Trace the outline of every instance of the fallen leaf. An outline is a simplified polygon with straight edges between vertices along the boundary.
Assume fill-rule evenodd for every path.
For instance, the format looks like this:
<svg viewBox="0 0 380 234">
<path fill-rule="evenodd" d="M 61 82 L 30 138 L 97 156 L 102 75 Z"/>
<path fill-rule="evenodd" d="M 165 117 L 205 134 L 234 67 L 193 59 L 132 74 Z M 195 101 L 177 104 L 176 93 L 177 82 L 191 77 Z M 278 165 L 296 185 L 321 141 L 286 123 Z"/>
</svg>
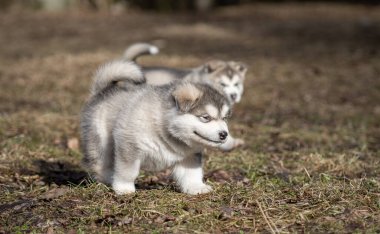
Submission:
<svg viewBox="0 0 380 234">
<path fill-rule="evenodd" d="M 46 234 L 54 234 L 55 233 L 53 228 L 51 227 L 50 226 L 47 230 Z"/>
<path fill-rule="evenodd" d="M 213 171 L 209 174 L 209 178 L 210 177 L 214 180 L 218 182 L 227 182 L 231 181 L 231 176 L 224 170 L 219 169 L 214 171 Z"/>
<path fill-rule="evenodd" d="M 221 209 L 221 214 L 219 215 L 219 219 L 224 220 L 225 220 L 232 217 L 233 213 L 233 209 L 229 207 L 223 206 Z"/>
<path fill-rule="evenodd" d="M 161 223 L 159 224 L 164 223 L 165 220 L 161 217 L 160 216 L 158 217 L 153 221 L 156 223 Z"/>
<path fill-rule="evenodd" d="M 69 188 L 63 187 L 64 188 L 60 187 L 62 188 L 55 188 L 47 192 L 41 196 L 41 199 L 45 199 L 48 200 L 57 198 L 66 194 L 69 190 Z"/>
<path fill-rule="evenodd" d="M 132 222 L 132 218 L 131 218 L 127 216 L 125 217 L 120 221 L 118 223 L 119 226 L 126 225 L 126 224 L 130 224 Z"/>
<path fill-rule="evenodd" d="M 70 149 L 74 150 L 78 150 L 79 148 L 79 142 L 78 138 L 74 137 L 69 139 L 68 139 L 67 143 L 67 147 Z"/>
</svg>

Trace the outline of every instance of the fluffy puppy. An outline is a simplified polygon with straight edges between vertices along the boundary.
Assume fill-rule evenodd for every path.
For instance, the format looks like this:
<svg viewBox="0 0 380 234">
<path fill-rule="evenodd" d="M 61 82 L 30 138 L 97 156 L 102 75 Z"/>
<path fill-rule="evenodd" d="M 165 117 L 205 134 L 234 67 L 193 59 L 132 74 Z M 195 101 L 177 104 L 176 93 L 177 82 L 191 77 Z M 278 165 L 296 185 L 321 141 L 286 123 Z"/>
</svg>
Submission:
<svg viewBox="0 0 380 234">
<path fill-rule="evenodd" d="M 210 186 L 203 183 L 202 158 L 202 153 L 205 147 L 218 147 L 227 141 L 230 136 L 226 120 L 232 111 L 228 99 L 223 92 L 208 84 L 180 81 L 161 86 L 153 86 L 145 84 L 145 79 L 141 71 L 134 63 L 122 61 L 115 61 L 102 66 L 96 73 L 90 99 L 83 109 L 81 121 L 81 136 L 85 167 L 101 182 L 112 185 L 112 187 L 117 194 L 122 194 L 135 192 L 134 182 L 139 173 L 140 169 L 146 170 L 157 171 L 169 168 L 173 169 L 173 176 L 182 192 L 190 194 L 206 193 L 212 190 Z M 123 87 L 114 84 L 121 81 L 127 83 Z"/>
</svg>

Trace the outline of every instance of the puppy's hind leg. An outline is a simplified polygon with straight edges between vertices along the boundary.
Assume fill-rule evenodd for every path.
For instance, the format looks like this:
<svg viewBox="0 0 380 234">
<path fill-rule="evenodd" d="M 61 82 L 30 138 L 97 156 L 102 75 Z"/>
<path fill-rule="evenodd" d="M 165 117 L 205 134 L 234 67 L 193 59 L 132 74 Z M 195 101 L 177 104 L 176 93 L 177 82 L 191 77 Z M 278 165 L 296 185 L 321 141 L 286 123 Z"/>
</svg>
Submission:
<svg viewBox="0 0 380 234">
<path fill-rule="evenodd" d="M 182 161 L 175 165 L 173 172 L 173 176 L 180 188 L 182 192 L 193 195 L 207 193 L 213 190 L 210 186 L 203 183 L 202 156 L 201 153 L 199 153 L 186 158 Z"/>
</svg>

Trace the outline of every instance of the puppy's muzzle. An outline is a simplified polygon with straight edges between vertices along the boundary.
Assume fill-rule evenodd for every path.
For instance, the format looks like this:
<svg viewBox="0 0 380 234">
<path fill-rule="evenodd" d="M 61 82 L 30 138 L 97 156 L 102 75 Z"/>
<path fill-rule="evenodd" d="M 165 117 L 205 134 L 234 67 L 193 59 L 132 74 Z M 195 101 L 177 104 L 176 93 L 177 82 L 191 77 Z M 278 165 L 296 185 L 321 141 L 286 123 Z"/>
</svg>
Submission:
<svg viewBox="0 0 380 234">
<path fill-rule="evenodd" d="M 235 101 L 237 97 L 237 94 L 231 94 L 230 96 L 233 101 Z"/>
</svg>

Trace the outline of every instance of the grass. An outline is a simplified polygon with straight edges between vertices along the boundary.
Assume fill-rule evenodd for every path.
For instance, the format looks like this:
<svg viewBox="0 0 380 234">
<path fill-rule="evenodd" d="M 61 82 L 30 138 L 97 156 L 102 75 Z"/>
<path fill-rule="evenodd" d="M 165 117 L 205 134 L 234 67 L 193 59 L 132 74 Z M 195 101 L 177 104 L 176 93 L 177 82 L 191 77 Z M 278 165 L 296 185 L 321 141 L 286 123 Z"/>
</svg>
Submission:
<svg viewBox="0 0 380 234">
<path fill-rule="evenodd" d="M 380 56 L 378 44 L 380 35 L 378 7 L 368 8 L 356 6 L 316 4 L 312 5 L 285 5 L 259 5 L 222 9 L 207 16 L 201 15 L 196 24 L 192 15 L 158 15 L 132 12 L 127 15 L 111 16 L 89 13 L 42 14 L 11 12 L 0 15 L 0 44 L 0 213 L 0 233 L 49 232 L 67 233 L 178 232 L 212 233 L 226 232 L 237 233 L 270 232 L 347 233 L 358 232 L 375 233 L 380 231 L 380 86 Z M 80 166 L 81 154 L 77 148 L 79 110 L 87 98 L 91 75 L 99 64 L 117 57 L 129 43 L 162 37 L 167 44 L 160 55 L 141 59 L 142 64 L 158 64 L 181 67 L 196 66 L 211 58 L 234 59 L 248 63 L 249 69 L 243 101 L 236 106 L 229 129 L 234 135 L 245 139 L 247 145 L 229 153 L 207 150 L 205 166 L 205 178 L 215 189 L 207 195 L 191 196 L 179 193 L 168 177 L 168 172 L 150 173 L 142 172 L 137 181 L 137 191 L 134 195 L 116 196 L 111 189 L 88 178 Z"/>
</svg>

